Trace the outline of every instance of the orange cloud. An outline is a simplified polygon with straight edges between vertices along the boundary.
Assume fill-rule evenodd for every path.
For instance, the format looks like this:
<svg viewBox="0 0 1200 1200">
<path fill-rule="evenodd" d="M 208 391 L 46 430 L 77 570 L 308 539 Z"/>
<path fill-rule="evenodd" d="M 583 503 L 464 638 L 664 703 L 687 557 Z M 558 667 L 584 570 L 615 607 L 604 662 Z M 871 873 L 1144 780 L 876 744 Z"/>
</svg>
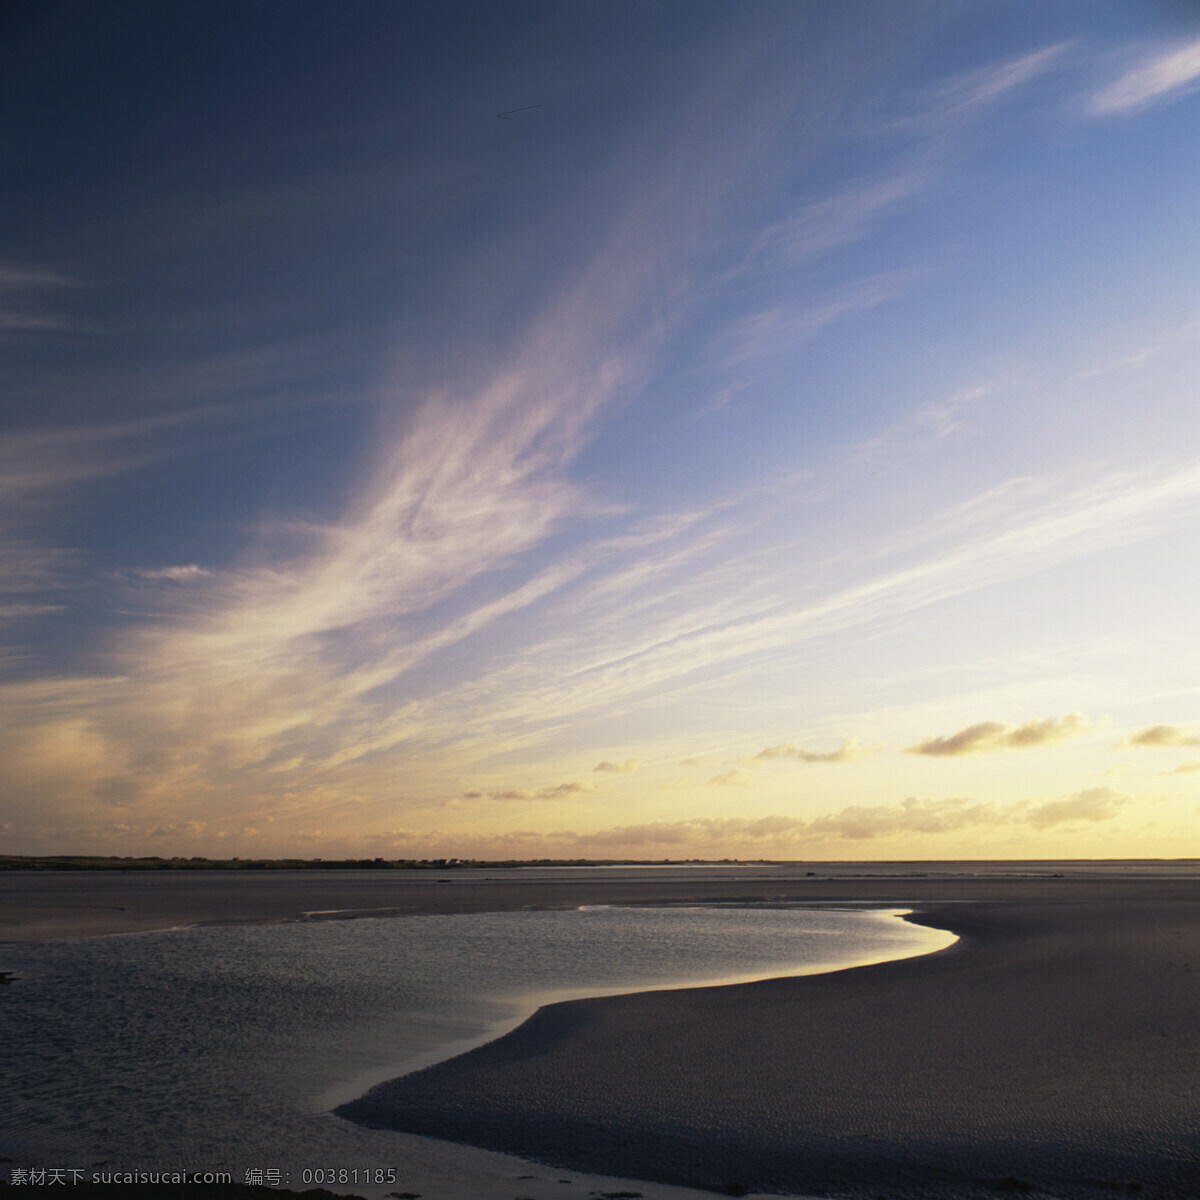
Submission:
<svg viewBox="0 0 1200 1200">
<path fill-rule="evenodd" d="M 927 739 L 906 749 L 906 753 L 940 757 L 949 757 L 1058 744 L 1087 730 L 1092 723 L 1079 713 L 1069 713 L 1057 722 L 1053 718 L 1027 722 L 1018 727 L 1012 727 L 998 722 L 982 722 L 965 728 L 952 735 Z"/>
</svg>

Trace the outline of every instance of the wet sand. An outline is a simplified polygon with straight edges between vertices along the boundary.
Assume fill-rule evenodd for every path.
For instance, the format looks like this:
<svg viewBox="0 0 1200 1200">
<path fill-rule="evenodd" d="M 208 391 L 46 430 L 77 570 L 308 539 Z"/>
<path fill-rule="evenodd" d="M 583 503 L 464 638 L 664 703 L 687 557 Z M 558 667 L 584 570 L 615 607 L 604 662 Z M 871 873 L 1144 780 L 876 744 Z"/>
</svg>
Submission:
<svg viewBox="0 0 1200 1200">
<path fill-rule="evenodd" d="M 339 1113 L 362 1123 L 462 1141 L 563 1166 L 726 1191 L 751 1190 L 855 1196 L 954 1197 L 1028 1191 L 1087 1198 L 1127 1193 L 1194 1198 L 1200 1190 L 1200 904 L 1191 899 L 922 905 L 919 920 L 960 933 L 961 943 L 935 955 L 806 978 L 579 1001 L 547 1007 L 505 1039 L 375 1090 Z"/>
<path fill-rule="evenodd" d="M 340 1112 L 357 1121 L 522 1156 L 569 1169 L 696 1187 L 869 1197 L 963 1197 L 1035 1190 L 1062 1197 L 1200 1196 L 1200 879 L 1143 877 L 774 879 L 763 877 L 695 881 L 432 879 L 231 876 L 222 888 L 184 877 L 154 884 L 133 875 L 48 882 L 0 880 L 0 940 L 30 940 L 196 923 L 289 920 L 320 910 L 328 917 L 707 899 L 857 901 L 912 905 L 919 921 L 959 933 L 960 943 L 938 954 L 822 975 L 725 987 L 645 993 L 549 1006 L 508 1036 L 478 1050 L 378 1088 Z"/>
</svg>

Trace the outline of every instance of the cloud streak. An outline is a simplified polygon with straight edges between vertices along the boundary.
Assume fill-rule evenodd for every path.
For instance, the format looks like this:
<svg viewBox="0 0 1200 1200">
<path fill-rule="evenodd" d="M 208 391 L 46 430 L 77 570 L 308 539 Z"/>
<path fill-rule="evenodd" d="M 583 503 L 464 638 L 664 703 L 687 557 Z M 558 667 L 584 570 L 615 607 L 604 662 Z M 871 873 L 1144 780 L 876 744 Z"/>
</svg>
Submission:
<svg viewBox="0 0 1200 1200">
<path fill-rule="evenodd" d="M 859 739 L 853 737 L 845 740 L 837 750 L 826 752 L 817 752 L 803 749 L 796 742 L 768 747 L 753 756 L 758 759 L 773 759 L 783 757 L 793 758 L 806 763 L 842 763 L 853 762 L 876 753 L 877 750 L 860 747 Z"/>
<path fill-rule="evenodd" d="M 1058 721 L 1052 718 L 1030 721 L 1015 727 L 996 722 L 981 722 L 965 728 L 952 735 L 929 738 L 907 749 L 906 753 L 934 757 L 954 757 L 1007 750 L 1056 745 L 1086 732 L 1092 723 L 1079 713 L 1070 713 Z"/>
<path fill-rule="evenodd" d="M 1200 38 L 1148 55 L 1118 78 L 1093 94 L 1090 104 L 1091 112 L 1097 116 L 1120 116 L 1137 114 L 1153 106 L 1179 100 L 1200 88 Z"/>
<path fill-rule="evenodd" d="M 633 758 L 619 762 L 603 761 L 596 764 L 592 771 L 622 774 L 634 774 L 640 769 L 641 759 Z"/>
<path fill-rule="evenodd" d="M 595 792 L 601 790 L 595 785 L 584 782 L 573 781 L 536 789 L 509 789 L 485 792 L 469 792 L 464 794 L 464 799 L 479 799 L 485 796 L 492 799 L 509 801 L 518 800 L 547 800 L 564 799 L 578 794 Z"/>
<path fill-rule="evenodd" d="M 80 328 L 62 313 L 48 308 L 42 299 L 46 292 L 79 287 L 78 282 L 54 271 L 0 263 L 0 337 Z"/>
<path fill-rule="evenodd" d="M 730 771 L 713 776 L 708 780 L 708 784 L 716 786 L 733 787 L 752 787 L 756 782 L 756 778 L 750 771 L 735 769 Z"/>
<path fill-rule="evenodd" d="M 1160 724 L 1141 730 L 1130 736 L 1125 745 L 1131 746 L 1166 748 L 1200 746 L 1200 738 L 1182 727 L 1168 724 Z"/>
</svg>

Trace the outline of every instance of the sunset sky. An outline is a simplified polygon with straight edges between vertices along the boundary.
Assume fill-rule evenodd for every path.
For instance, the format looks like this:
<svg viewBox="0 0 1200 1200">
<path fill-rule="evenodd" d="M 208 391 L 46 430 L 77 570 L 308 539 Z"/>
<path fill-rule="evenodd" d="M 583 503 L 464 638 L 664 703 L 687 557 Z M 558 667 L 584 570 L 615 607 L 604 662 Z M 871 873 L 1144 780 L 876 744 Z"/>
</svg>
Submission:
<svg viewBox="0 0 1200 1200">
<path fill-rule="evenodd" d="M 1200 21 L 1182 1 L 846 0 L 501 3 L 22 0 L 0 13 L 4 146 L 0 193 L 0 669 L 0 846 L 9 853 L 221 855 L 867 859 L 1200 856 Z"/>
</svg>

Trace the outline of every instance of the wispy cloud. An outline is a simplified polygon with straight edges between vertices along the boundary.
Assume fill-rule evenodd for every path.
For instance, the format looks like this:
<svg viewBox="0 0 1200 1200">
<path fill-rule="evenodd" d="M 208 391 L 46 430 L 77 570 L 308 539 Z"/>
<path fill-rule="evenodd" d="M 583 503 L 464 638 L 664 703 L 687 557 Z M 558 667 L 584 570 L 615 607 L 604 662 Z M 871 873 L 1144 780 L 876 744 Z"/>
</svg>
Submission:
<svg viewBox="0 0 1200 1200">
<path fill-rule="evenodd" d="M 1133 115 L 1150 107 L 1179 100 L 1200 88 L 1200 38 L 1149 53 L 1114 80 L 1093 94 L 1090 103 L 1091 112 L 1096 116 Z"/>
<path fill-rule="evenodd" d="M 1139 731 L 1129 737 L 1122 745 L 1126 746 L 1161 747 L 1167 748 L 1200 746 L 1200 737 L 1180 726 L 1165 724 L 1159 724 Z"/>
<path fill-rule="evenodd" d="M 888 542 L 908 548 L 915 562 L 876 574 L 800 606 L 775 604 L 765 613 L 715 622 L 681 618 L 676 636 L 658 638 L 634 655 L 626 654 L 605 665 L 549 682 L 539 675 L 535 693 L 524 698 L 530 715 L 543 708 L 547 717 L 613 702 L 705 669 L 797 645 L 891 615 L 907 612 L 1106 548 L 1136 542 L 1172 526 L 1193 512 L 1200 497 L 1200 469 L 1190 464 L 1180 469 L 1106 475 L 1081 487 L 1058 489 L 1046 479 L 1036 485 L 986 491 L 986 503 L 970 505 L 948 519 L 943 514 Z M 505 685 L 522 686 L 510 676 Z"/>
<path fill-rule="evenodd" d="M 8 309 L 0 309 L 0 335 L 7 332 L 16 333 L 55 330 L 67 327 L 67 319 L 59 314 Z"/>
<path fill-rule="evenodd" d="M 765 257 L 773 269 L 810 259 L 858 240 L 871 232 L 890 214 L 911 201 L 930 184 L 930 171 L 924 167 L 915 167 L 910 170 L 857 184 L 801 206 L 788 218 L 762 231 L 751 250 L 752 257 Z"/>
<path fill-rule="evenodd" d="M 711 785 L 721 786 L 752 787 L 757 781 L 756 776 L 751 772 L 739 768 L 713 776 L 707 781 Z"/>
<path fill-rule="evenodd" d="M 81 713 L 48 722 L 40 747 L 70 770 L 72 757 L 93 776 L 104 775 L 132 801 L 171 794 L 274 795 L 282 787 L 322 787 L 322 772 L 341 771 L 404 743 L 426 751 L 440 743 L 504 742 L 524 698 L 491 694 L 476 681 L 397 688 L 420 665 L 536 605 L 590 571 L 597 589 L 639 586 L 598 538 L 604 570 L 583 551 L 536 560 L 533 552 L 570 527 L 594 521 L 599 507 L 569 478 L 569 468 L 592 435 L 598 415 L 636 397 L 671 322 L 655 309 L 661 293 L 687 291 L 693 253 L 731 181 L 715 172 L 707 188 L 689 187 L 681 208 L 677 175 L 693 162 L 679 145 L 665 161 L 643 162 L 645 146 L 634 152 L 639 194 L 625 196 L 631 163 L 612 168 L 613 195 L 626 197 L 587 262 L 542 299 L 502 352 L 485 355 L 487 370 L 465 352 L 413 408 L 411 383 L 399 374 L 395 425 L 382 420 L 377 455 L 339 518 L 291 527 L 280 551 L 270 531 L 228 568 L 195 563 L 130 569 L 128 579 L 180 584 L 177 611 L 126 632 L 112 652 L 138 680 L 128 697 L 98 697 Z M 10 489 L 24 493 L 61 488 L 136 464 L 146 435 L 183 429 L 189 417 L 173 414 L 148 420 L 11 435 L 0 447 Z M 568 784 L 496 790 L 496 799 L 552 799 L 595 790 L 592 784 Z M 537 677 L 544 673 L 532 648 L 528 659 L 493 649 L 489 661 L 518 658 Z M 647 571 L 664 531 L 643 530 Z M 99 742 L 111 751 L 108 771 L 96 771 Z M 93 742 L 66 735 L 83 719 Z M 707 127 L 701 112 L 689 120 L 695 133 Z M 732 137 L 733 159 L 744 153 Z"/>
<path fill-rule="evenodd" d="M 961 434 L 967 427 L 966 414 L 970 408 L 997 391 L 997 385 L 988 384 L 961 388 L 944 398 L 925 405 L 914 412 L 903 422 L 886 429 L 863 442 L 852 454 L 853 461 L 874 461 L 885 456 L 894 457 L 898 452 L 926 447 Z"/>
<path fill-rule="evenodd" d="M 1114 353 L 1114 347 L 1110 345 L 1096 349 L 1096 356 L 1101 360 L 1080 371 L 1080 378 L 1091 379 L 1124 370 L 1134 370 L 1165 355 L 1190 346 L 1200 338 L 1200 320 L 1186 320 L 1179 326 L 1165 331 L 1159 329 L 1156 336 L 1145 339 L 1139 344 Z"/>
<path fill-rule="evenodd" d="M 837 750 L 826 752 L 819 752 L 803 749 L 796 742 L 768 747 L 761 751 L 754 757 L 760 759 L 773 759 L 783 757 L 793 758 L 806 763 L 841 763 L 852 762 L 876 753 L 877 749 L 861 747 L 858 738 L 852 737 L 845 740 Z"/>
<path fill-rule="evenodd" d="M 78 282 L 55 271 L 0 263 L 0 335 L 38 332 L 80 327 L 62 312 L 48 303 L 45 293 L 79 286 Z"/>
<path fill-rule="evenodd" d="M 468 792 L 463 797 L 467 799 L 477 799 L 485 796 L 497 800 L 547 800 L 564 799 L 577 794 L 595 792 L 599 790 L 595 784 L 573 781 L 545 787 L 532 789 L 510 789 L 485 792 Z"/>
<path fill-rule="evenodd" d="M 1096 822 L 1109 820 L 1117 816 L 1122 808 L 1130 802 L 1130 798 L 1107 788 L 1095 788 L 1079 792 L 1065 799 L 1046 803 L 1032 809 L 1027 816 L 1028 823 L 1034 828 L 1039 830 L 1066 823 L 1080 821 Z"/>
<path fill-rule="evenodd" d="M 949 757 L 1016 749 L 1055 745 L 1086 732 L 1092 723 L 1080 714 L 1071 712 L 1058 721 L 1052 718 L 1030 721 L 1015 727 L 996 722 L 981 722 L 965 728 L 952 735 L 929 738 L 907 749 L 906 753 L 937 757 Z"/>
<path fill-rule="evenodd" d="M 967 115 L 982 107 L 996 103 L 1057 66 L 1072 44 L 1064 41 L 1018 56 L 993 63 L 956 76 L 935 91 L 932 105 L 940 114 L 955 116 Z"/>
<path fill-rule="evenodd" d="M 118 577 L 123 577 L 154 582 L 185 582 L 208 577 L 212 574 L 211 570 L 194 563 L 154 568 L 132 568 L 114 573 Z"/>
<path fill-rule="evenodd" d="M 196 453 L 246 438 L 251 422 L 274 413 L 276 420 L 295 419 L 295 409 L 287 413 L 280 404 L 260 403 L 194 405 L 150 417 L 91 423 L 55 424 L 0 434 L 0 493 L 12 496 L 50 492 L 158 464 L 174 457 Z"/>
<path fill-rule="evenodd" d="M 25 539 L 5 535 L 3 524 L 0 522 L 0 593 L 25 593 L 43 591 L 66 586 L 68 569 L 78 556 L 70 551 L 37 545 Z"/>
<path fill-rule="evenodd" d="M 897 299 L 911 289 L 916 278 L 913 272 L 904 271 L 881 275 L 849 284 L 817 303 L 776 306 L 746 317 L 732 325 L 725 336 L 725 361 L 731 365 L 759 362 L 792 350 L 836 323 Z"/>
<path fill-rule="evenodd" d="M 36 268 L 20 267 L 9 264 L 0 264 L 0 292 L 17 291 L 47 287 L 79 287 L 78 281 L 54 271 Z"/>
<path fill-rule="evenodd" d="M 677 684 L 700 671 L 731 671 L 785 646 L 794 651 L 816 639 L 1023 575 L 1092 551 L 1139 540 L 1177 522 L 1195 505 L 1200 488 L 1200 472 L 1191 467 L 1144 476 L 1118 473 L 1079 488 L 1059 490 L 1050 481 L 1004 489 L 989 489 L 981 501 L 888 540 L 914 558 L 912 564 L 869 575 L 862 581 L 795 607 L 772 598 L 762 582 L 745 589 L 747 599 L 740 606 L 673 610 L 668 620 L 630 630 L 625 622 L 611 622 L 582 604 L 571 611 L 575 627 L 592 631 L 586 639 L 568 637 L 532 650 L 516 663 L 479 676 L 468 687 L 443 693 L 436 708 L 425 708 L 426 721 L 442 709 L 447 730 L 463 721 L 450 715 L 458 705 L 518 707 L 535 742 L 541 725 L 550 730 L 572 714 L 602 711 Z"/>
<path fill-rule="evenodd" d="M 619 762 L 603 761 L 596 764 L 592 771 L 622 774 L 634 774 L 640 769 L 641 761 L 638 757 Z"/>
<path fill-rule="evenodd" d="M 881 122 L 881 132 L 904 132 L 944 137 L 1018 95 L 1029 85 L 1068 63 L 1072 41 L 1062 41 L 1017 56 L 996 61 L 962 72 L 942 81 L 918 94 L 908 112 L 889 121 Z"/>
</svg>

